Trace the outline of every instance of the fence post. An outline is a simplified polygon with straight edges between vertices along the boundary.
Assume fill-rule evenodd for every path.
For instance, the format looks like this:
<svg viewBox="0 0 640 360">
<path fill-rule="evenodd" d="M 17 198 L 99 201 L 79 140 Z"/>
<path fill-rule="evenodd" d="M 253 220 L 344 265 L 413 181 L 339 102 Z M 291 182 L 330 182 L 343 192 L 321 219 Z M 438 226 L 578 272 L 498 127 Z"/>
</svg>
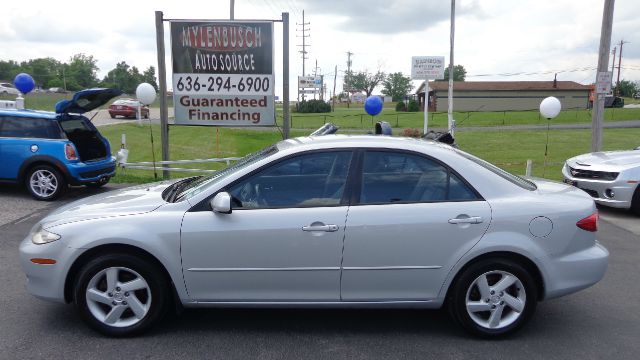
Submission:
<svg viewBox="0 0 640 360">
<path fill-rule="evenodd" d="M 526 163 L 526 167 L 525 176 L 530 177 L 532 172 L 532 160 L 530 159 L 528 159 Z"/>
<path fill-rule="evenodd" d="M 396 127 L 399 127 L 399 123 L 398 120 L 399 122 L 398 118 L 399 116 L 397 113 L 396 116 Z"/>
</svg>

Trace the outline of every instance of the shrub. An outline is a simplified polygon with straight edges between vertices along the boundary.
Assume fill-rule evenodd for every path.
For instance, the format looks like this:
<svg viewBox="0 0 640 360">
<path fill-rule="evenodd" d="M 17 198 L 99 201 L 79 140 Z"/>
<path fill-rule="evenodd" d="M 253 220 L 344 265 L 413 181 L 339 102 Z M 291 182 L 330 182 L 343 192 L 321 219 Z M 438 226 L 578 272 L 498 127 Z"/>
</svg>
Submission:
<svg viewBox="0 0 640 360">
<path fill-rule="evenodd" d="M 396 104 L 395 109 L 398 112 L 402 112 L 407 111 L 406 106 L 404 102 L 401 101 Z"/>
<path fill-rule="evenodd" d="M 305 100 L 297 104 L 297 112 L 302 113 L 322 113 L 331 112 L 331 106 L 327 103 L 322 100 Z"/>
<path fill-rule="evenodd" d="M 409 102 L 407 111 L 410 112 L 416 112 L 420 111 L 419 104 L 416 100 L 411 99 Z"/>
<path fill-rule="evenodd" d="M 421 131 L 419 129 L 411 128 L 407 128 L 403 130 L 402 135 L 406 137 L 420 138 L 422 135 Z"/>
</svg>

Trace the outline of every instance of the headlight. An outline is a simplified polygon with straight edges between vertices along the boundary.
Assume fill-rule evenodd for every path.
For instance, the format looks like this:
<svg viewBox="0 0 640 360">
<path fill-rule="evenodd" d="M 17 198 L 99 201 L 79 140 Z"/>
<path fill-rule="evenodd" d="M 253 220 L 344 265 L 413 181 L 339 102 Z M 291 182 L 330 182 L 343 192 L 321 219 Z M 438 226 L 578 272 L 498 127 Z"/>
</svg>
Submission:
<svg viewBox="0 0 640 360">
<path fill-rule="evenodd" d="M 44 230 L 40 225 L 33 234 L 31 238 L 33 243 L 38 245 L 43 244 L 49 243 L 57 240 L 61 238 L 61 236 L 57 234 Z"/>
</svg>

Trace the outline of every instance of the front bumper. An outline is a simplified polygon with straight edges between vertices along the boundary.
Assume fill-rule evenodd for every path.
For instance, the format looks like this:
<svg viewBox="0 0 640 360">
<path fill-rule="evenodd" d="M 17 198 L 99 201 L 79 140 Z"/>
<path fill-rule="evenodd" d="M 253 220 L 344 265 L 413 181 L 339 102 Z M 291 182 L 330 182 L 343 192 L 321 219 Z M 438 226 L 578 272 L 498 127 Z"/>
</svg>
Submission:
<svg viewBox="0 0 640 360">
<path fill-rule="evenodd" d="M 549 262 L 549 273 L 554 275 L 547 279 L 545 286 L 545 299 L 550 299 L 570 294 L 591 286 L 595 284 L 603 278 L 607 268 L 609 253 L 606 248 L 596 241 L 592 247 L 554 259 Z"/>
<path fill-rule="evenodd" d="M 637 184 L 630 184 L 623 180 L 617 180 L 609 181 L 589 179 L 579 178 L 573 177 L 568 171 L 567 166 L 564 166 L 562 170 L 565 183 L 573 185 L 587 192 L 594 200 L 597 204 L 617 208 L 630 209 L 633 195 L 636 188 Z M 614 197 L 607 197 L 607 190 L 610 190 L 614 192 Z"/>
<path fill-rule="evenodd" d="M 37 245 L 31 241 L 31 233 L 21 243 L 19 248 L 20 260 L 21 266 L 27 277 L 27 289 L 32 295 L 45 300 L 65 303 L 64 291 L 66 276 L 73 261 L 77 256 L 77 250 L 67 247 L 62 239 L 47 244 Z M 56 263 L 52 265 L 43 265 L 34 263 L 30 260 L 34 258 L 56 259 Z"/>
</svg>

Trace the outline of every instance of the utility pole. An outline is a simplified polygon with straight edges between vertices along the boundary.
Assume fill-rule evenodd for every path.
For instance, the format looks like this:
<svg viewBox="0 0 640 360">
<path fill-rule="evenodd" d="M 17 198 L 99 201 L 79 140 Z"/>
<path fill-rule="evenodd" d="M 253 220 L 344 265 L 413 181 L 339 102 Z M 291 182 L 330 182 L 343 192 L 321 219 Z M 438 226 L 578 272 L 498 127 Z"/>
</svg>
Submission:
<svg viewBox="0 0 640 360">
<path fill-rule="evenodd" d="M 235 0 L 230 0 L 230 20 L 234 20 L 234 14 Z"/>
<path fill-rule="evenodd" d="M 604 4 L 599 51 L 598 63 L 597 70 L 598 74 L 607 72 L 611 41 L 612 24 L 613 20 L 613 15 L 615 0 L 605 0 Z M 596 86 L 596 94 L 592 115 L 592 138 L 591 151 L 594 152 L 600 151 L 602 147 L 602 135 L 605 95 L 597 91 L 598 86 Z"/>
<path fill-rule="evenodd" d="M 337 65 L 335 66 L 334 75 L 334 80 L 333 91 L 332 106 L 333 104 L 332 110 L 335 111 L 335 107 L 336 91 L 337 73 Z"/>
<path fill-rule="evenodd" d="M 453 137 L 455 133 L 455 121 L 453 118 L 453 92 L 454 70 L 454 45 L 455 23 L 455 0 L 451 0 L 451 14 L 450 45 L 450 57 L 449 72 L 448 95 L 448 131 Z M 428 106 L 428 88 L 427 87 L 425 99 L 427 99 L 425 102 L 425 106 Z M 428 85 L 428 82 L 425 83 Z"/>
<path fill-rule="evenodd" d="M 302 74 L 303 78 L 306 75 L 305 70 L 305 60 L 308 59 L 307 55 L 308 53 L 306 49 L 309 45 L 306 44 L 306 38 L 311 36 L 305 33 L 311 29 L 306 27 L 306 26 L 310 25 L 310 22 L 305 22 L 305 13 L 303 9 L 302 14 L 302 23 L 295 23 L 302 28 L 296 31 L 302 31 L 302 45 L 296 45 L 303 47 L 299 52 L 302 56 Z M 305 95 L 303 92 L 302 96 L 302 100 L 304 101 Z"/>
<path fill-rule="evenodd" d="M 613 87 L 613 76 L 615 65 L 616 56 L 616 52 L 617 48 L 615 46 L 612 51 L 613 57 L 613 59 L 611 67 L 611 73 L 612 78 L 611 76 L 612 89 Z"/>
<path fill-rule="evenodd" d="M 620 84 L 620 73 L 621 69 L 622 51 L 623 45 L 629 42 L 624 42 L 622 39 L 620 42 L 620 50 L 618 58 L 618 69 L 616 85 L 616 96 L 619 96 L 620 94 L 619 88 Z"/>
<path fill-rule="evenodd" d="M 347 63 L 347 72 L 345 78 L 345 84 L 347 88 L 343 90 L 347 92 L 348 99 L 347 100 L 347 106 L 349 109 L 350 105 L 351 84 L 351 67 L 352 65 L 351 56 L 355 54 L 349 51 L 347 53 L 348 58 Z"/>
<path fill-rule="evenodd" d="M 317 77 L 317 69 L 318 71 L 317 59 L 315 60 L 314 77 L 314 90 L 315 88 L 315 80 Z M 314 91 L 314 101 L 316 98 L 316 91 Z"/>
</svg>

